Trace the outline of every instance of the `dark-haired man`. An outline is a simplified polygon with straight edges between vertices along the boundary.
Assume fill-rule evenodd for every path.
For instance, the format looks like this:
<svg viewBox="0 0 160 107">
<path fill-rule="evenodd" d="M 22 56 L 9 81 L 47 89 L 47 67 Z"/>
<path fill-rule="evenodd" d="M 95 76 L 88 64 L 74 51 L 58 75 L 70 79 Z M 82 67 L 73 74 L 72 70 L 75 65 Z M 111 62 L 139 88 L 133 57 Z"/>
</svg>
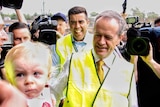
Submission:
<svg viewBox="0 0 160 107">
<path fill-rule="evenodd" d="M 59 63 L 57 64 L 63 65 L 64 62 L 68 55 L 72 54 L 72 53 L 84 51 L 88 50 L 92 48 L 92 45 L 93 35 L 89 34 L 87 30 L 88 30 L 89 21 L 87 12 L 85 8 L 80 6 L 75 6 L 70 9 L 69 8 L 68 15 L 68 22 L 70 27 L 70 31 L 71 33 L 57 40 L 56 47 L 56 51 L 60 59 L 60 60 L 56 61 Z"/>
<path fill-rule="evenodd" d="M 31 40 L 31 34 L 29 30 L 28 25 L 22 22 L 14 22 L 14 23 L 10 25 L 9 29 L 10 30 L 8 31 L 13 33 L 13 44 L 14 46 L 21 43 L 26 41 Z"/>
</svg>

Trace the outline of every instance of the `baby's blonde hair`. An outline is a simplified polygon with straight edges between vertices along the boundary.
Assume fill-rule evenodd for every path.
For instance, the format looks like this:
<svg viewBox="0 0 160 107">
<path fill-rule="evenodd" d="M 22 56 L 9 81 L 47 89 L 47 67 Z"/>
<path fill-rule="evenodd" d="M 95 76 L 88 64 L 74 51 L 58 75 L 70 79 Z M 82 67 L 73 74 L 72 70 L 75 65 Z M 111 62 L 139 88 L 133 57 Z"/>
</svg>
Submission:
<svg viewBox="0 0 160 107">
<path fill-rule="evenodd" d="M 35 57 L 39 59 L 45 59 L 41 61 L 45 61 L 44 64 L 48 69 L 48 76 L 50 75 L 52 66 L 52 58 L 50 49 L 44 44 L 40 42 L 32 42 L 28 41 L 23 43 L 22 43 L 15 46 L 9 50 L 5 58 L 4 64 L 5 70 L 6 75 L 5 73 L 6 78 L 12 85 L 16 85 L 15 80 L 15 75 L 14 60 L 19 59 L 17 58 L 22 58 L 22 57 L 30 60 L 35 58 Z"/>
</svg>

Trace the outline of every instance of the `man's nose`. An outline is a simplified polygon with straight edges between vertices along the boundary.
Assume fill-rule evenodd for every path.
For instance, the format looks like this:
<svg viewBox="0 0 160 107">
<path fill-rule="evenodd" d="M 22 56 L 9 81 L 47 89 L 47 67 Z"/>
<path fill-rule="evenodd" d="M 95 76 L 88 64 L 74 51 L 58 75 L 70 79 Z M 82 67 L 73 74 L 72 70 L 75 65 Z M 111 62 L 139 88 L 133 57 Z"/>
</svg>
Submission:
<svg viewBox="0 0 160 107">
<path fill-rule="evenodd" d="M 75 25 L 76 28 L 79 28 L 80 27 L 80 23 L 78 22 L 76 22 Z"/>
<path fill-rule="evenodd" d="M 105 37 L 103 36 L 101 36 L 99 40 L 99 43 L 104 44 L 105 42 Z"/>
</svg>

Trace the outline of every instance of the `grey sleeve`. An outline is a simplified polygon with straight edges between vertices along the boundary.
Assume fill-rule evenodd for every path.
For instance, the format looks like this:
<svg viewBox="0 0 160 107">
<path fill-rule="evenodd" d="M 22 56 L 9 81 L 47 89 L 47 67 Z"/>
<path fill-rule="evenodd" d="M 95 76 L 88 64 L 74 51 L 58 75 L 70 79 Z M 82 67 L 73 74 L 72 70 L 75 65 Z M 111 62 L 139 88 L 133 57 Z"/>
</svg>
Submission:
<svg viewBox="0 0 160 107">
<path fill-rule="evenodd" d="M 57 73 L 54 74 L 58 76 L 52 76 L 50 80 L 49 79 L 50 83 L 51 84 L 49 84 L 51 88 L 51 93 L 55 96 L 57 103 L 60 101 L 63 96 L 64 89 L 66 88 L 68 80 L 69 70 L 69 66 L 70 60 L 67 59 L 67 60 L 62 68 L 62 71 L 59 71 L 61 72 L 57 74 Z"/>
</svg>

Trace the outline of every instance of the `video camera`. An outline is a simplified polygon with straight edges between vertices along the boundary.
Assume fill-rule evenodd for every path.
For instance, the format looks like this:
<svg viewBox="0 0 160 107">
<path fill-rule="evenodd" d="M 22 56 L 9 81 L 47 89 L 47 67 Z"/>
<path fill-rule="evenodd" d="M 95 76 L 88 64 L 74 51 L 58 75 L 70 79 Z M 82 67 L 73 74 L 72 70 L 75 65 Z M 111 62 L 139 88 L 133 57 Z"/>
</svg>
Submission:
<svg viewBox="0 0 160 107">
<path fill-rule="evenodd" d="M 0 6 L 2 10 L 2 6 L 9 8 L 16 9 L 20 9 L 22 6 L 23 0 L 0 0 Z"/>
<path fill-rule="evenodd" d="M 56 44 L 56 35 L 57 25 L 57 21 L 55 20 L 51 20 L 51 17 L 46 15 L 42 15 L 37 18 L 35 20 L 32 24 L 32 26 L 31 33 L 34 29 L 35 31 L 39 30 L 39 37 L 36 39 L 39 41 L 50 45 L 55 44 Z"/>
<path fill-rule="evenodd" d="M 157 37 L 160 35 L 160 33 L 154 33 L 156 32 L 160 32 L 160 29 L 155 27 L 153 28 L 152 29 L 151 24 L 141 23 L 139 22 L 138 17 L 128 17 L 130 18 L 126 18 L 127 25 L 128 24 L 132 24 L 132 26 L 128 29 L 127 34 L 127 35 L 128 40 L 127 38 L 126 48 L 127 52 L 131 55 L 136 55 L 145 56 L 149 54 L 149 50 L 150 48 L 149 43 L 150 41 L 153 45 L 155 39 L 152 38 Z"/>
<path fill-rule="evenodd" d="M 139 30 L 134 28 L 129 28 L 127 32 L 127 45 L 126 43 L 127 52 L 132 55 L 139 55 L 144 56 L 148 55 L 149 51 L 149 38 L 145 37 L 142 36 L 144 36 L 140 30 L 139 28 Z"/>
</svg>

